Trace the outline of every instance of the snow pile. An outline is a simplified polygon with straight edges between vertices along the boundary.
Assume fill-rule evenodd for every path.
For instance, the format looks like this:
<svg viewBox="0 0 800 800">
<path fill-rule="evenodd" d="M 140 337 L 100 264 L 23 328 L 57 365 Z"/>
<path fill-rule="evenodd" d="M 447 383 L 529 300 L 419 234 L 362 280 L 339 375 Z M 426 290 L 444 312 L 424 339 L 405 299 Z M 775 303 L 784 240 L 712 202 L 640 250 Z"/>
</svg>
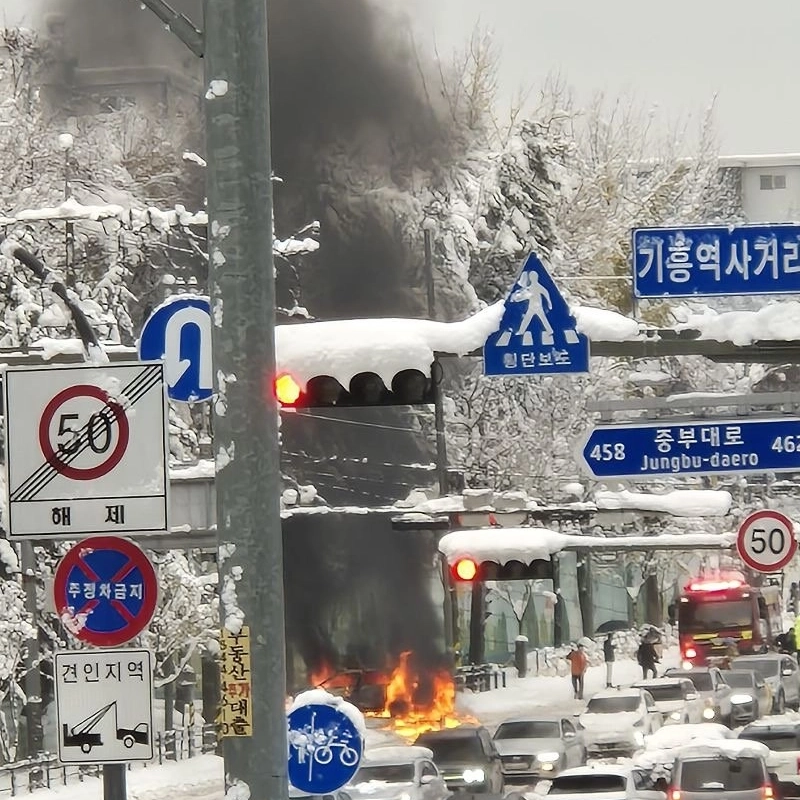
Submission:
<svg viewBox="0 0 800 800">
<path fill-rule="evenodd" d="M 610 510 L 626 509 L 661 512 L 680 517 L 698 517 L 725 516 L 730 510 L 733 500 L 731 494 L 726 491 L 692 489 L 690 490 L 674 490 L 661 494 L 657 494 L 627 490 L 617 491 L 598 490 L 594 494 L 594 501 L 599 509 Z"/>
<path fill-rule="evenodd" d="M 614 311 L 581 305 L 571 307 L 571 313 L 575 316 L 577 330 L 587 336 L 591 340 L 611 342 L 620 342 L 634 340 L 641 338 L 640 323 L 636 320 Z"/>
<path fill-rule="evenodd" d="M 718 312 L 706 306 L 681 306 L 673 312 L 678 321 L 674 328 L 678 330 L 696 330 L 700 332 L 700 338 L 725 342 L 729 341 L 738 346 L 747 346 L 759 341 L 792 341 L 800 338 L 800 301 L 784 301 L 772 303 L 756 311 L 738 311 Z"/>
<path fill-rule="evenodd" d="M 363 715 L 357 707 L 340 697 L 331 694 L 325 690 L 317 688 L 297 694 L 287 710 L 287 716 L 300 707 L 311 705 L 324 705 L 333 707 L 347 717 L 363 738 L 367 736 L 367 726 Z"/>
</svg>

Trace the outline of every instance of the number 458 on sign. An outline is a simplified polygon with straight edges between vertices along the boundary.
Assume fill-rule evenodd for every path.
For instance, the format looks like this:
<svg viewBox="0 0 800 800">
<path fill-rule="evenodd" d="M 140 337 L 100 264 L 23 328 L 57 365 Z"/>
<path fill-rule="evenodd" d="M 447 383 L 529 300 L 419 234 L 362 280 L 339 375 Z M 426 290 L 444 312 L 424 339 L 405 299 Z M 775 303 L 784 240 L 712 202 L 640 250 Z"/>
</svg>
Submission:
<svg viewBox="0 0 800 800">
<path fill-rule="evenodd" d="M 591 450 L 588 457 L 597 461 L 609 461 L 616 460 L 620 461 L 625 459 L 625 444 L 619 443 L 608 443 L 595 445 Z"/>
</svg>

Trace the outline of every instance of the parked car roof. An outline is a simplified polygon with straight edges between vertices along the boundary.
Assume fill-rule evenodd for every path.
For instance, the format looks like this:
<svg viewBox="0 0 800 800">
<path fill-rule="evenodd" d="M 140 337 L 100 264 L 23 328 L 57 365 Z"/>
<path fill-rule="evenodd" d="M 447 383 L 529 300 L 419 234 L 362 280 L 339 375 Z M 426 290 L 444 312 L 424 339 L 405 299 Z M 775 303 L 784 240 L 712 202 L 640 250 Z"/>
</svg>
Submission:
<svg viewBox="0 0 800 800">
<path fill-rule="evenodd" d="M 434 756 L 433 751 L 428 748 L 418 745 L 405 746 L 403 745 L 388 745 L 366 750 L 363 757 L 362 765 L 398 763 L 408 763 L 415 760 L 424 759 L 432 760 Z"/>
<path fill-rule="evenodd" d="M 613 775 L 623 777 L 629 776 L 632 770 L 631 765 L 597 764 L 567 769 L 560 772 L 556 777 L 573 776 L 606 775 Z"/>
<path fill-rule="evenodd" d="M 646 689 L 651 686 L 672 686 L 676 684 L 689 679 L 683 679 L 678 675 L 670 676 L 647 679 L 635 682 L 631 687 Z"/>
</svg>

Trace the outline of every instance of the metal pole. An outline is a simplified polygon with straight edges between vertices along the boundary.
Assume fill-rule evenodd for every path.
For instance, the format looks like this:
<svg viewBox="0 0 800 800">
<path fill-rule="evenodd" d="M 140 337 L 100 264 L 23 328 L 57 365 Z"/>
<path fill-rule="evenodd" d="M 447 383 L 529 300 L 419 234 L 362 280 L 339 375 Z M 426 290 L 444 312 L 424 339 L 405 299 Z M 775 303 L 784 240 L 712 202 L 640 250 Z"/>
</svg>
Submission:
<svg viewBox="0 0 800 800">
<path fill-rule="evenodd" d="M 40 668 L 40 653 L 38 635 L 38 624 L 36 562 L 33 546 L 30 541 L 21 541 L 21 560 L 22 582 L 25 595 L 25 609 L 31 615 L 34 632 L 32 637 L 26 641 L 24 689 L 26 696 L 26 741 L 28 758 L 37 758 L 43 750 L 42 701 L 42 686 Z"/>
<path fill-rule="evenodd" d="M 274 270 L 272 255 L 272 204 L 266 0 L 204 0 L 208 233 L 215 372 L 218 382 L 214 406 L 214 448 L 217 455 L 217 523 L 220 551 L 219 563 L 223 625 L 236 634 L 242 624 L 250 626 L 252 731 L 224 739 L 226 785 L 247 784 L 252 799 L 282 800 L 288 797 L 283 559 L 279 501 L 280 485 L 277 402 L 273 392 L 275 369 L 274 337 L 275 317 Z"/>
<path fill-rule="evenodd" d="M 126 782 L 126 764 L 105 764 L 103 767 L 103 800 L 126 800 L 127 791 Z"/>
<path fill-rule="evenodd" d="M 448 471 L 448 464 L 442 392 L 440 383 L 434 395 L 434 415 L 436 443 L 436 463 L 439 491 L 440 496 L 447 495 L 449 490 Z M 423 224 L 423 234 L 427 296 L 428 315 L 430 319 L 435 319 L 435 292 L 432 247 L 432 229 L 435 224 L 433 220 L 428 217 Z M 432 374 L 436 380 L 441 380 L 441 369 L 439 364 L 432 369 Z"/>
</svg>

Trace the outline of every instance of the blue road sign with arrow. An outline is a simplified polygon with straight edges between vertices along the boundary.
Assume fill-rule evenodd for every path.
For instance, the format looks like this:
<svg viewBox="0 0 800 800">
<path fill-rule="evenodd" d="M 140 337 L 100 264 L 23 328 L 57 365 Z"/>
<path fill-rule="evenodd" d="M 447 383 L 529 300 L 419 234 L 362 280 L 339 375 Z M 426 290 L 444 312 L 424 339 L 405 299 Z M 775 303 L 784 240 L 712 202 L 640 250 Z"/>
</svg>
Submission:
<svg viewBox="0 0 800 800">
<path fill-rule="evenodd" d="M 301 791 L 316 795 L 334 792 L 350 781 L 357 771 L 363 752 L 363 739 L 351 718 L 334 706 L 319 704 L 301 705 L 288 715 L 288 739 L 289 747 L 288 776 L 290 784 Z"/>
<path fill-rule="evenodd" d="M 726 473 L 800 472 L 800 418 L 780 418 L 776 419 L 747 419 L 725 420 L 711 419 L 678 423 L 663 423 L 598 426 L 591 431 L 580 447 L 579 457 L 590 474 L 596 478 L 626 478 L 671 475 L 696 475 Z"/>
<path fill-rule="evenodd" d="M 183 402 L 195 402 L 209 399 L 213 391 L 213 377 L 211 343 L 211 310 L 208 298 L 194 295 L 180 295 L 168 300 L 156 308 L 144 324 L 138 344 L 139 358 L 144 361 L 164 360 L 168 395 L 173 400 Z"/>
<path fill-rule="evenodd" d="M 578 333 L 575 320 L 567 304 L 544 265 L 535 254 L 531 254 L 527 259 L 517 280 L 507 296 L 499 329 L 488 336 L 483 349 L 484 375 L 491 376 L 585 373 L 589 371 L 589 340 L 584 334 Z"/>
</svg>

